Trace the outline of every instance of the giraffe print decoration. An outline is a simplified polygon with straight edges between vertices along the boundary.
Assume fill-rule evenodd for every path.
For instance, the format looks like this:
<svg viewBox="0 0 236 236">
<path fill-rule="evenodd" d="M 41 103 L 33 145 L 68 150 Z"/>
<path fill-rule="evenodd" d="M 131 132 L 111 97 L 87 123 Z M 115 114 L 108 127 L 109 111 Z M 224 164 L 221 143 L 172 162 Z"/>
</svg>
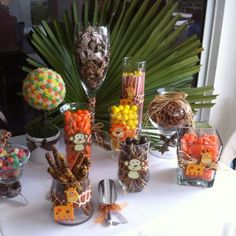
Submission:
<svg viewBox="0 0 236 236">
<path fill-rule="evenodd" d="M 65 191 L 67 202 L 67 204 L 65 205 L 54 206 L 54 220 L 57 221 L 65 220 L 66 221 L 73 221 L 75 217 L 74 216 L 74 210 L 73 203 L 76 203 L 79 199 L 79 195 L 75 188 L 70 188 L 66 190 Z"/>
</svg>

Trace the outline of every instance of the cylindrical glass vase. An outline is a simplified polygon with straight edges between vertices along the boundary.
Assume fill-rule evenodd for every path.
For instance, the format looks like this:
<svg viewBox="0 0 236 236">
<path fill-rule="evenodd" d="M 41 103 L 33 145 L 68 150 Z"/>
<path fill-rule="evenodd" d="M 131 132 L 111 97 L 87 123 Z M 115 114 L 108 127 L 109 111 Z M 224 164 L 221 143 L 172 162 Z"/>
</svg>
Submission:
<svg viewBox="0 0 236 236">
<path fill-rule="evenodd" d="M 50 197 L 52 203 L 53 217 L 56 222 L 60 224 L 67 225 L 77 225 L 85 222 L 90 219 L 94 212 L 92 200 L 92 190 L 90 182 L 88 178 L 85 178 L 84 180 L 71 183 L 63 183 L 53 180 Z"/>
<path fill-rule="evenodd" d="M 91 135 L 92 135 L 91 126 L 91 120 L 92 112 L 88 110 L 88 105 L 84 104 L 69 103 L 61 106 L 61 111 L 64 115 L 64 130 L 65 134 L 64 135 L 66 148 L 66 152 L 67 162 L 69 167 L 73 167 L 78 160 L 82 153 L 82 157 L 84 156 L 89 159 L 91 155 L 91 144 L 92 140 Z"/>
<path fill-rule="evenodd" d="M 129 192 L 129 193 L 142 191 L 147 184 L 149 180 L 148 159 L 149 142 L 146 137 L 142 136 L 140 139 L 128 138 L 123 142 L 120 143 L 120 150 L 118 166 L 118 176 L 119 182 L 125 192 Z"/>
<path fill-rule="evenodd" d="M 129 57 L 124 57 L 122 63 L 122 88 L 121 95 L 122 103 L 125 104 L 125 103 L 130 104 L 134 104 L 138 106 L 138 127 L 140 131 L 142 123 L 143 107 L 144 97 L 145 77 L 146 65 L 146 61 L 138 61 L 133 58 Z"/>
</svg>

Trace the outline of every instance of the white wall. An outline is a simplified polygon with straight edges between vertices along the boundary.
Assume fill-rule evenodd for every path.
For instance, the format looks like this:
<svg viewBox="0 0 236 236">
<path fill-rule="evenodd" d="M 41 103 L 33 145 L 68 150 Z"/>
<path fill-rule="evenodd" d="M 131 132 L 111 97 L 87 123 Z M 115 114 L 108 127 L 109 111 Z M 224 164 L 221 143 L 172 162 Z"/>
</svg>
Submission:
<svg viewBox="0 0 236 236">
<path fill-rule="evenodd" d="M 215 92 L 219 95 L 216 101 L 216 105 L 211 109 L 210 116 L 210 124 L 217 128 L 221 136 L 222 140 L 224 144 L 227 142 L 233 131 L 236 131 L 236 13 L 236 0 L 225 0 L 225 5 L 222 28 L 219 50 L 216 72 L 215 77 Z M 235 147 L 236 145 L 236 139 L 235 141 Z"/>
</svg>

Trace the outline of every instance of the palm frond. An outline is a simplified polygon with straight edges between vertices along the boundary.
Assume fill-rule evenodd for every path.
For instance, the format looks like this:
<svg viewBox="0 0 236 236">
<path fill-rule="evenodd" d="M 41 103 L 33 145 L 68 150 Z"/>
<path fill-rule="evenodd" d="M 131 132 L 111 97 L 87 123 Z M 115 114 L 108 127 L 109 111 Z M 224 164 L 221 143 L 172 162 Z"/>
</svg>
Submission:
<svg viewBox="0 0 236 236">
<path fill-rule="evenodd" d="M 217 95 L 212 95 L 213 87 L 192 88 L 191 86 L 193 75 L 199 72 L 200 68 L 198 55 L 202 50 L 200 41 L 195 35 L 180 43 L 176 43 L 186 29 L 187 25 L 185 23 L 176 29 L 176 23 L 180 17 L 172 15 L 178 5 L 170 2 L 166 4 L 163 8 L 160 8 L 160 0 L 154 2 L 150 0 L 131 0 L 133 1 L 121 0 L 114 1 L 110 0 L 85 0 L 79 16 L 78 2 L 74 0 L 69 13 L 65 12 L 62 23 L 56 20 L 50 23 L 43 20 L 40 27 L 34 27 L 31 42 L 47 66 L 52 68 L 62 75 L 66 85 L 67 93 L 65 100 L 67 102 L 86 102 L 86 97 L 76 65 L 74 57 L 74 34 L 76 27 L 83 25 L 86 26 L 90 21 L 94 24 L 110 26 L 111 58 L 108 72 L 104 82 L 100 90 L 97 94 L 96 115 L 96 119 L 103 122 L 107 128 L 109 124 L 109 118 L 108 107 L 113 104 L 118 102 L 120 97 L 121 81 L 121 62 L 123 57 L 128 56 L 132 56 L 139 59 L 145 59 L 147 63 L 145 90 L 145 97 L 144 112 L 148 104 L 154 97 L 158 88 L 163 87 L 174 87 L 189 94 L 188 99 L 193 109 L 198 109 L 204 107 L 211 107 L 215 104 L 210 101 L 215 99 Z M 29 57 L 27 61 L 32 68 L 42 66 L 41 62 Z M 28 65 L 23 68 L 29 72 L 30 68 Z"/>
</svg>

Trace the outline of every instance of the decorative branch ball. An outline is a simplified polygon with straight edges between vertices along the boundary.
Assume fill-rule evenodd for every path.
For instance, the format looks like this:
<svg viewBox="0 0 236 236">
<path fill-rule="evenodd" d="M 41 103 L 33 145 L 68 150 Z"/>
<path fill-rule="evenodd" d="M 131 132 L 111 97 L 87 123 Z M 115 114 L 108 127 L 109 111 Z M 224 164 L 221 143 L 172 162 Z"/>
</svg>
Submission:
<svg viewBox="0 0 236 236">
<path fill-rule="evenodd" d="M 37 68 L 29 73 L 26 77 L 23 82 L 23 93 L 25 101 L 34 108 L 38 110 L 52 110 L 56 108 L 64 99 L 66 91 L 64 82 L 60 75 L 56 72 L 50 69 L 46 68 Z"/>
</svg>

